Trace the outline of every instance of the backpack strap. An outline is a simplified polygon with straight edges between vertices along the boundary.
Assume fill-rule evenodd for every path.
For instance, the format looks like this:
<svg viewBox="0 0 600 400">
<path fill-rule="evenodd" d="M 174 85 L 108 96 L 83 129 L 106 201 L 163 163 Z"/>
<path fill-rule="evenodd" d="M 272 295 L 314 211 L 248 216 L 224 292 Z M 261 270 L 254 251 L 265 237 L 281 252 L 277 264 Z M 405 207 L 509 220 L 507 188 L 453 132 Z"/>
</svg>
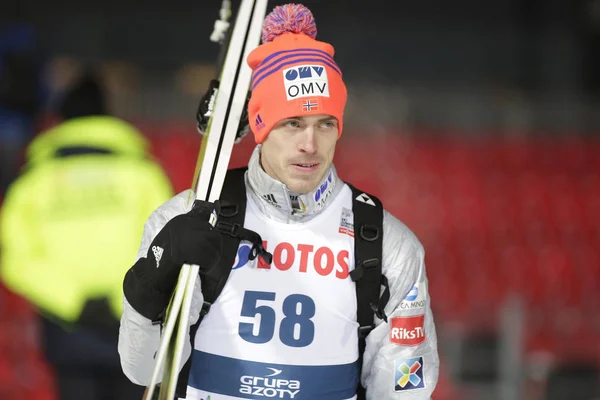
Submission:
<svg viewBox="0 0 600 400">
<path fill-rule="evenodd" d="M 382 273 L 383 217 L 383 207 L 381 201 L 375 196 L 368 194 L 349 185 L 352 191 L 353 200 L 355 261 L 355 269 L 349 273 L 356 285 L 358 334 L 359 338 L 359 371 L 362 371 L 363 354 L 366 346 L 366 336 L 375 328 L 374 315 L 387 322 L 387 317 L 383 311 L 390 297 L 387 279 Z M 357 396 L 357 400 L 365 400 L 366 394 L 365 390 L 360 383 L 360 372 Z M 384 290 L 381 292 L 382 285 Z"/>
<path fill-rule="evenodd" d="M 219 296 L 226 283 L 234 264 L 239 245 L 242 240 L 250 241 L 253 245 L 248 259 L 252 260 L 261 255 L 269 265 L 273 256 L 264 249 L 260 235 L 243 227 L 245 219 L 246 207 L 246 197 L 245 174 L 247 167 L 235 169 L 228 170 L 219 201 L 219 213 L 216 228 L 220 230 L 222 235 L 222 249 L 221 258 L 217 266 L 209 271 L 200 271 L 201 287 L 204 299 L 198 322 L 190 328 L 190 339 L 193 350 L 197 330 L 204 317 L 210 310 L 211 306 Z M 189 374 L 191 369 L 191 356 L 181 369 L 176 389 L 176 398 L 185 398 Z"/>
<path fill-rule="evenodd" d="M 221 292 L 230 274 L 241 239 L 235 236 L 235 227 L 239 226 L 243 226 L 245 220 L 246 202 L 246 197 L 245 176 L 246 168 L 239 168 L 228 171 L 225 180 L 221 194 L 219 198 L 220 207 L 218 215 L 216 228 L 220 230 L 222 234 L 222 249 L 221 258 L 217 266 L 210 271 L 200 273 L 202 291 L 204 298 L 204 303 L 200 315 L 200 321 L 210 310 L 210 308 Z"/>
</svg>

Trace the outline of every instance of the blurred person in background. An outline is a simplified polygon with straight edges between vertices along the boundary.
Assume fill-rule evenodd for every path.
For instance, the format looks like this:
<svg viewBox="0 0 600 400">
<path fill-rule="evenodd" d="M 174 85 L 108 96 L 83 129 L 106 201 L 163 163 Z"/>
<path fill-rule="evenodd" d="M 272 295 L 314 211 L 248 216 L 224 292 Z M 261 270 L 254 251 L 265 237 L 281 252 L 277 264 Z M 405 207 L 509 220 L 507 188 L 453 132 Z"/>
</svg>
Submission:
<svg viewBox="0 0 600 400">
<path fill-rule="evenodd" d="M 1 278 L 7 287 L 30 301 L 42 314 L 42 334 L 45 356 L 55 370 L 60 400 L 91 399 L 113 400 L 141 398 L 143 390 L 129 382 L 122 372 L 117 351 L 119 320 L 122 310 L 122 284 L 125 273 L 135 259 L 137 244 L 141 238 L 143 223 L 154 209 L 173 195 L 171 185 L 161 166 L 150 158 L 147 140 L 133 126 L 108 114 L 103 91 L 95 75 L 88 72 L 65 94 L 60 110 L 63 122 L 36 137 L 27 148 L 25 169 L 8 189 L 0 216 Z"/>
</svg>

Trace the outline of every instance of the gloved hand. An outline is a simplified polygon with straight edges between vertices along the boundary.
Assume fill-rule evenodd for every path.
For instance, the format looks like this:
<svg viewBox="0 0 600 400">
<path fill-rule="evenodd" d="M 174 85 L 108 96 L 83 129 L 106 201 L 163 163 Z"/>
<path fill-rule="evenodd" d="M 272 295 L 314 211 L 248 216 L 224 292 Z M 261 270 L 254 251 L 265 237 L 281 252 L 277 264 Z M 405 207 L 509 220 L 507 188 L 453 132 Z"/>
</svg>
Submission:
<svg viewBox="0 0 600 400">
<path fill-rule="evenodd" d="M 162 319 L 178 280 L 180 271 L 183 264 L 195 264 L 200 266 L 201 271 L 210 271 L 219 261 L 222 249 L 222 241 L 220 233 L 209 221 L 216 216 L 215 204 L 201 201 L 197 201 L 190 212 L 174 217 L 161 229 L 152 242 L 145 257 L 140 258 L 127 273 L 124 280 L 124 294 L 131 306 L 142 315 L 154 321 Z"/>
</svg>

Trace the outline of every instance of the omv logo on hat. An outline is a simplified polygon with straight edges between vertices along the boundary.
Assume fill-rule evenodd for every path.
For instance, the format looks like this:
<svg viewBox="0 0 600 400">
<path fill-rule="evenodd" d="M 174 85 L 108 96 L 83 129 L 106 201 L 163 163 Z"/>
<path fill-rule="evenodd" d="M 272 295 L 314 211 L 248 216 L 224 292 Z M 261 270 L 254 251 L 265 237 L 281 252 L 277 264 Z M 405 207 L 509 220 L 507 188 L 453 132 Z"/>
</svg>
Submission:
<svg viewBox="0 0 600 400">
<path fill-rule="evenodd" d="M 238 249 L 235 260 L 233 265 L 232 270 L 235 270 L 243 267 L 248 263 L 251 250 L 251 246 L 249 245 L 241 245 Z"/>
<path fill-rule="evenodd" d="M 309 64 L 291 67 L 283 70 L 284 82 L 287 100 L 291 100 L 299 98 L 316 96 L 329 97 L 329 83 L 326 68 L 322 65 L 318 65 Z M 297 62 L 303 59 L 298 59 Z M 323 57 L 321 54 L 319 57 Z"/>
</svg>

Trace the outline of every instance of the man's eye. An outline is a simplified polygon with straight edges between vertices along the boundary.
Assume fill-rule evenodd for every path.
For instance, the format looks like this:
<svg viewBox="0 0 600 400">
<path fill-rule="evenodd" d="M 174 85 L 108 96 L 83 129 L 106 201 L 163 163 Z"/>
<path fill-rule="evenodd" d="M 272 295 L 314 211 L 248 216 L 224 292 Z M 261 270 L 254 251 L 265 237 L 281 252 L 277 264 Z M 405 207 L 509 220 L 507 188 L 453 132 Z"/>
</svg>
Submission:
<svg viewBox="0 0 600 400">
<path fill-rule="evenodd" d="M 323 122 L 321 125 L 322 128 L 325 129 L 330 129 L 335 128 L 335 123 L 330 121 L 326 122 Z"/>
<path fill-rule="evenodd" d="M 292 128 L 296 128 L 300 127 L 300 125 L 298 121 L 293 120 L 286 122 L 286 126 Z"/>
</svg>

